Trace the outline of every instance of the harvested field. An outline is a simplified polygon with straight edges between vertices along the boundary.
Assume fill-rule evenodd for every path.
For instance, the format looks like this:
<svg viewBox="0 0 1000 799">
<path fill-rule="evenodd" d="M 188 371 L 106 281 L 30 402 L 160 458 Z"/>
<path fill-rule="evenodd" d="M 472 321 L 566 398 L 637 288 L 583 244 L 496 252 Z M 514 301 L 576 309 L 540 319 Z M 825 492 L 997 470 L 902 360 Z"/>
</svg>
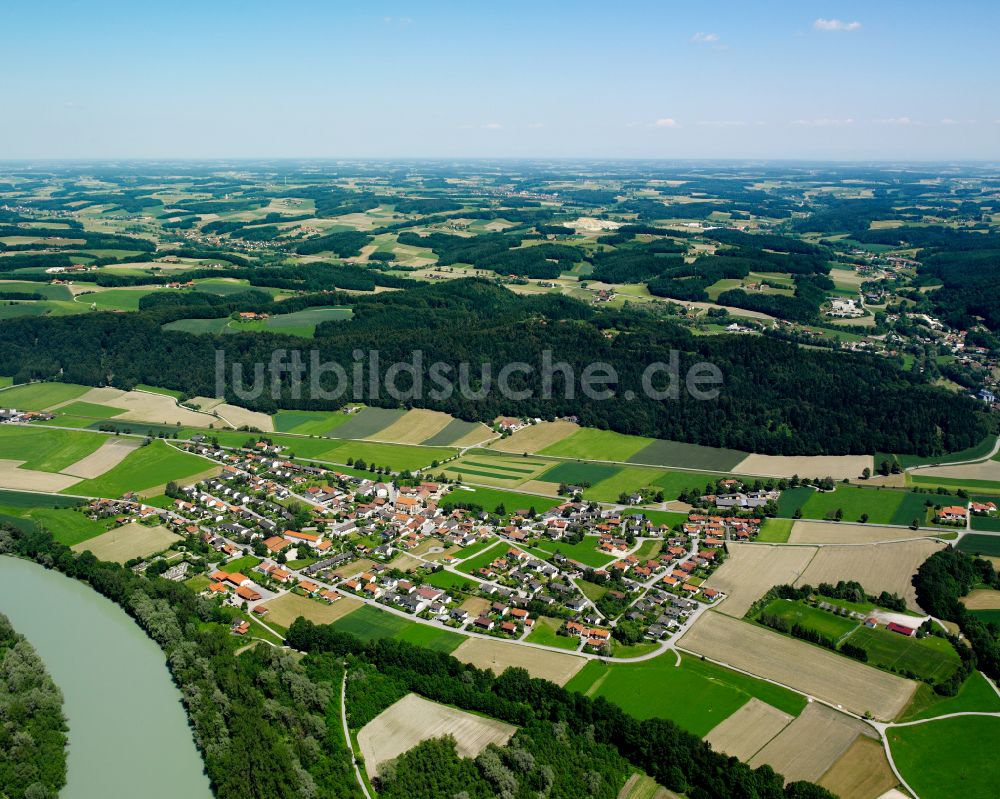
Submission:
<svg viewBox="0 0 1000 799">
<path fill-rule="evenodd" d="M 237 428 L 248 426 L 266 432 L 274 432 L 272 416 L 260 412 L 256 412 L 237 406 L 226 403 L 221 403 L 214 407 L 213 412 L 218 413 L 219 417 L 225 420 L 232 426 Z"/>
<path fill-rule="evenodd" d="M 87 479 L 92 479 L 98 477 L 116 466 L 131 452 L 139 447 L 141 443 L 141 439 L 111 437 L 98 450 L 73 464 L 63 469 L 62 473 L 70 476 Z"/>
<path fill-rule="evenodd" d="M 357 739 L 369 778 L 377 775 L 382 764 L 399 756 L 425 740 L 451 735 L 455 740 L 457 753 L 462 757 L 474 758 L 491 743 L 502 746 L 513 736 L 517 728 L 509 724 L 435 703 L 411 693 L 396 702 L 373 719 L 359 731 Z"/>
<path fill-rule="evenodd" d="M 920 536 L 924 532 L 896 527 L 881 527 L 850 523 L 795 520 L 787 543 L 802 544 L 862 544 L 910 539 Z"/>
<path fill-rule="evenodd" d="M 574 655 L 558 653 L 501 641 L 494 641 L 483 638 L 469 638 L 451 654 L 459 660 L 471 664 L 483 669 L 491 669 L 498 675 L 510 667 L 518 667 L 526 669 L 532 677 L 547 679 L 562 686 L 585 665 L 586 659 Z"/>
<path fill-rule="evenodd" d="M 716 726 L 704 739 L 713 746 L 713 750 L 747 761 L 783 730 L 792 721 L 793 717 L 755 698 L 751 699 L 729 717 Z"/>
<path fill-rule="evenodd" d="M 369 437 L 373 440 L 409 444 L 419 444 L 446 428 L 452 420 L 451 416 L 441 412 L 423 409 L 414 409 Z"/>
<path fill-rule="evenodd" d="M 875 799 L 898 785 L 898 781 L 892 771 L 880 742 L 865 735 L 860 735 L 840 758 L 817 781 L 819 785 L 828 789 L 842 799 Z"/>
<path fill-rule="evenodd" d="M 478 597 L 468 597 L 459 607 L 471 614 L 478 615 L 486 611 L 491 605 L 490 601 L 484 598 Z"/>
<path fill-rule="evenodd" d="M 852 745 L 859 736 L 871 730 L 866 724 L 814 701 L 800 715 L 748 762 L 753 768 L 767 763 L 785 777 L 786 783 L 801 780 L 815 781 L 828 770 Z"/>
<path fill-rule="evenodd" d="M 300 616 L 317 624 L 329 624 L 354 611 L 364 603 L 355 597 L 345 596 L 331 605 L 324 601 L 307 598 L 296 594 L 288 593 L 262 604 L 269 612 L 265 618 L 266 621 L 287 628 Z"/>
<path fill-rule="evenodd" d="M 8 489 L 47 492 L 59 492 L 67 489 L 79 482 L 79 478 L 66 475 L 18 468 L 25 461 L 5 460 L 0 460 L 0 488 Z"/>
<path fill-rule="evenodd" d="M 115 421 L 140 421 L 163 424 L 177 424 L 201 427 L 206 427 L 216 420 L 209 414 L 199 413 L 178 406 L 172 397 L 159 394 L 134 391 L 126 392 L 111 388 L 94 388 L 78 399 L 83 402 L 106 405 L 113 408 L 119 408 L 124 411 Z"/>
<path fill-rule="evenodd" d="M 519 430 L 507 438 L 497 441 L 490 446 L 494 449 L 503 452 L 518 454 L 526 452 L 533 453 L 548 447 L 569 436 L 580 428 L 577 424 L 566 421 L 544 422 L 526 427 Z"/>
<path fill-rule="evenodd" d="M 992 460 L 987 460 L 982 462 L 951 466 L 941 466 L 917 469 L 910 474 L 915 477 L 927 477 L 944 478 L 964 480 L 978 480 L 996 482 L 1000 482 L 1000 461 Z M 942 482 L 946 482 L 943 478 Z"/>
<path fill-rule="evenodd" d="M 877 594 L 884 590 L 904 597 L 911 609 L 917 609 L 916 596 L 911 581 L 919 566 L 933 553 L 945 547 L 944 543 L 928 540 L 916 540 L 874 545 L 844 546 L 825 546 L 820 548 L 797 582 L 815 586 L 823 582 L 834 584 L 840 580 L 857 580 L 870 594 Z"/>
<path fill-rule="evenodd" d="M 709 610 L 702 615 L 680 641 L 684 648 L 766 679 L 774 680 L 795 690 L 840 705 L 859 715 L 871 711 L 877 719 L 893 719 L 905 707 L 916 689 L 916 683 L 878 670 L 812 645 Z"/>
<path fill-rule="evenodd" d="M 731 469 L 737 473 L 763 476 L 782 477 L 791 477 L 797 474 L 801 477 L 821 478 L 829 476 L 836 480 L 859 478 L 866 467 L 874 472 L 874 459 L 871 455 L 821 456 L 779 456 L 751 454 Z"/>
<path fill-rule="evenodd" d="M 730 558 L 706 581 L 705 586 L 725 592 L 728 596 L 719 607 L 720 612 L 739 618 L 743 616 L 753 603 L 775 585 L 794 583 L 807 567 L 817 551 L 814 547 L 784 547 L 729 543 Z"/>
<path fill-rule="evenodd" d="M 975 589 L 968 595 L 962 599 L 963 604 L 970 610 L 1000 610 L 1000 591 L 992 589 Z"/>
<path fill-rule="evenodd" d="M 120 527 L 71 547 L 76 552 L 90 551 L 99 559 L 123 564 L 136 557 L 144 557 L 163 550 L 180 540 L 174 533 L 162 526 L 148 527 L 135 522 L 130 522 Z"/>
<path fill-rule="evenodd" d="M 421 560 L 407 553 L 401 553 L 394 558 L 389 564 L 390 568 L 397 569 L 406 572 L 411 572 L 423 565 Z"/>
<path fill-rule="evenodd" d="M 223 403 L 225 399 L 214 397 L 209 397 L 195 396 L 186 402 L 186 404 L 195 407 L 199 410 L 207 413 Z"/>
</svg>

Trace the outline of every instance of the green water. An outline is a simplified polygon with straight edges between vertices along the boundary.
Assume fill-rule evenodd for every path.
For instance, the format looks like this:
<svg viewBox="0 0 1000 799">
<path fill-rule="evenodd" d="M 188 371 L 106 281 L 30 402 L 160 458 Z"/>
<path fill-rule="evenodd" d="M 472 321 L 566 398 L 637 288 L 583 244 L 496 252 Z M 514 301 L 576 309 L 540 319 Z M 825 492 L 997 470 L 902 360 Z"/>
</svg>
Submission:
<svg viewBox="0 0 1000 799">
<path fill-rule="evenodd" d="M 212 793 L 176 690 L 166 667 L 162 652 L 120 608 L 84 584 L 30 562 L 0 556 L 0 611 L 9 617 L 13 626 L 33 644 L 65 698 L 64 710 L 69 723 L 68 782 L 59 799 L 209 799 Z"/>
</svg>

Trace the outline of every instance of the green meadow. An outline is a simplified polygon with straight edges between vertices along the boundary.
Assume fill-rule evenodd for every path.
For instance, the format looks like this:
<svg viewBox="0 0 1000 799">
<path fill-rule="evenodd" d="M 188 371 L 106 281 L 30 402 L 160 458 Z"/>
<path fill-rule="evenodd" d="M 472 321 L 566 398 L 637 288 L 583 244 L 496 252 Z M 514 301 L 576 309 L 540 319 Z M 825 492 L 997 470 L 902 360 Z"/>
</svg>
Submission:
<svg viewBox="0 0 1000 799">
<path fill-rule="evenodd" d="M 198 456 L 181 451 L 161 440 L 155 440 L 150 444 L 133 451 L 122 462 L 96 479 L 82 481 L 68 489 L 69 493 L 86 496 L 118 497 L 130 491 L 138 492 L 164 485 L 171 481 L 181 481 L 212 469 L 212 463 Z"/>
<path fill-rule="evenodd" d="M 593 697 L 604 697 L 639 719 L 657 717 L 669 719 L 698 736 L 703 736 L 754 697 L 796 717 L 805 708 L 805 698 L 786 689 L 688 656 L 681 656 L 681 665 L 677 667 L 675 653 L 667 653 L 650 660 L 637 663 L 609 665 L 592 659 L 567 683 L 566 688 Z"/>
</svg>

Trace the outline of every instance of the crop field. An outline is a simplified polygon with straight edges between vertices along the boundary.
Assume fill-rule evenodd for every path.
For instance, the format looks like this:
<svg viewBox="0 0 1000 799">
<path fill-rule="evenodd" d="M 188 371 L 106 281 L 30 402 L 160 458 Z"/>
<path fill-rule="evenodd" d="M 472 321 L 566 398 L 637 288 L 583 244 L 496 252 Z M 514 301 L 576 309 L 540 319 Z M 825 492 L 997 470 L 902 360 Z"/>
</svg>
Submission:
<svg viewBox="0 0 1000 799">
<path fill-rule="evenodd" d="M 876 545 L 838 546 L 821 546 L 796 583 L 816 586 L 824 582 L 834 584 L 840 580 L 857 580 L 869 594 L 877 594 L 884 590 L 903 597 L 910 608 L 917 609 L 915 590 L 912 585 L 912 577 L 921 564 L 932 554 L 946 545 L 942 543 L 927 539 L 921 540 L 893 542 Z"/>
<path fill-rule="evenodd" d="M 334 625 L 337 630 L 350 633 L 366 641 L 392 637 L 403 630 L 411 623 L 406 619 L 379 609 L 367 604 L 362 604 L 351 613 L 339 619 Z"/>
<path fill-rule="evenodd" d="M 783 599 L 774 599 L 761 612 L 776 616 L 793 625 L 797 624 L 817 632 L 836 641 L 854 631 L 859 627 L 859 622 L 824 610 L 812 607 L 803 602 Z"/>
<path fill-rule="evenodd" d="M 617 502 L 622 493 L 630 494 L 645 488 L 655 488 L 657 479 L 661 479 L 668 473 L 652 468 L 630 467 L 616 469 L 615 473 L 584 491 L 584 498 L 607 502 Z M 669 491 L 665 491 L 666 498 L 674 498 Z M 696 480 L 695 485 L 700 484 Z"/>
<path fill-rule="evenodd" d="M 219 421 L 207 413 L 201 413 L 178 406 L 173 398 L 162 394 L 133 391 L 126 392 L 113 388 L 95 388 L 90 390 L 80 398 L 83 402 L 121 409 L 121 414 L 115 417 L 115 422 L 128 421 L 169 425 L 187 425 L 204 428 L 211 424 L 219 425 Z"/>
<path fill-rule="evenodd" d="M 649 445 L 634 454 L 627 460 L 631 463 L 673 467 L 677 468 L 716 471 L 735 471 L 750 474 L 755 474 L 740 466 L 748 454 L 735 450 L 709 447 L 688 443 L 654 439 Z"/>
<path fill-rule="evenodd" d="M 653 439 L 592 428 L 581 428 L 569 436 L 545 448 L 540 454 L 584 460 L 613 461 L 626 461 L 633 455 L 653 443 Z"/>
<path fill-rule="evenodd" d="M 971 529 L 990 532 L 1000 532 L 1000 518 L 980 515 L 971 515 Z"/>
<path fill-rule="evenodd" d="M 503 505 L 508 515 L 517 510 L 529 510 L 533 507 L 540 513 L 562 503 L 562 498 L 548 497 L 490 488 L 476 487 L 460 487 L 450 492 L 440 503 L 445 507 L 457 503 L 469 503 L 478 505 L 488 512 L 494 512 L 499 505 Z"/>
<path fill-rule="evenodd" d="M 674 499 L 683 491 L 689 491 L 696 488 L 702 493 L 708 483 L 713 483 L 717 480 L 741 476 L 726 473 L 682 471 L 678 470 L 641 470 L 648 474 L 652 473 L 656 475 L 653 481 L 652 486 L 663 490 L 667 499 Z"/>
<path fill-rule="evenodd" d="M 997 743 L 1000 739 L 1000 717 L 968 716 L 933 721 L 912 726 L 891 728 L 887 734 L 894 761 L 903 777 L 923 799 L 994 799 L 1000 776 L 1000 761 L 996 756 Z"/>
<path fill-rule="evenodd" d="M 491 448 L 498 451 L 516 454 L 529 453 L 537 453 L 571 435 L 580 428 L 577 424 L 566 421 L 544 422 L 528 426 L 517 431 L 509 437 L 497 441 L 491 444 Z"/>
<path fill-rule="evenodd" d="M 48 502 L 46 495 L 24 495 L 36 498 L 37 506 L 8 504 L 18 492 L 0 491 L 0 523 L 9 524 L 19 529 L 29 531 L 44 529 L 51 533 L 54 539 L 66 545 L 71 546 L 95 537 L 107 531 L 109 522 L 106 520 L 94 521 L 72 508 L 42 504 Z"/>
<path fill-rule="evenodd" d="M 725 592 L 728 596 L 719 606 L 719 612 L 739 618 L 745 614 L 752 604 L 775 585 L 792 584 L 798 579 L 811 561 L 817 550 L 811 547 L 769 547 L 748 544 L 728 543 L 730 557 L 705 581 L 705 586 Z"/>
<path fill-rule="evenodd" d="M 895 455 L 883 453 L 876 453 L 876 461 L 881 462 L 884 458 L 891 462 L 894 458 L 905 468 L 916 466 L 979 460 L 986 458 L 992 450 L 996 442 L 996 435 L 989 435 L 977 444 L 965 450 L 951 453 L 941 456 Z"/>
<path fill-rule="evenodd" d="M 396 702 L 373 719 L 359 731 L 357 739 L 369 778 L 376 776 L 385 762 L 392 760 L 425 740 L 447 736 L 454 737 L 459 757 L 474 758 L 491 743 L 501 747 L 516 733 L 516 727 L 500 721 L 435 703 L 411 693 Z"/>
<path fill-rule="evenodd" d="M 702 736 L 730 717 L 754 697 L 790 716 L 797 716 L 807 704 L 805 699 L 786 689 L 683 654 L 679 668 L 674 653 L 667 653 L 650 660 L 637 663 L 610 664 L 592 659 L 565 687 L 592 697 L 602 697 L 618 705 L 632 716 L 641 719 L 657 717 L 669 719 L 690 732 Z"/>
<path fill-rule="evenodd" d="M 873 457 L 868 455 L 828 456 L 781 456 L 752 454 L 729 468 L 740 473 L 772 477 L 781 477 L 790 478 L 796 474 L 801 477 L 820 478 L 829 476 L 836 480 L 860 478 L 865 468 L 874 470 Z"/>
<path fill-rule="evenodd" d="M 448 475 L 454 478 L 461 476 L 463 480 L 502 487 L 514 487 L 539 476 L 551 466 L 549 462 L 510 457 L 499 457 L 493 451 L 475 449 L 469 451 L 466 455 L 445 465 L 444 470 Z"/>
<path fill-rule="evenodd" d="M 787 539 L 789 543 L 800 544 L 863 544 L 911 538 L 930 534 L 930 531 L 917 531 L 900 527 L 879 527 L 859 524 L 797 520 L 793 522 L 788 519 L 768 519 L 766 523 L 775 522 L 784 522 L 790 524 L 790 534 Z"/>
<path fill-rule="evenodd" d="M 792 530 L 793 524 L 792 520 L 779 518 L 765 518 L 757 538 L 758 541 L 764 543 L 786 543 L 789 539 Z"/>
<path fill-rule="evenodd" d="M 879 797 L 899 784 L 887 760 L 884 749 L 879 741 L 863 734 L 858 736 L 850 746 L 816 782 L 842 799 L 872 799 Z"/>
<path fill-rule="evenodd" d="M 993 589 L 975 589 L 961 600 L 966 607 L 971 610 L 1000 610 L 1000 591 Z"/>
<path fill-rule="evenodd" d="M 135 311 L 139 310 L 139 301 L 146 295 L 156 292 L 159 288 L 142 287 L 132 288 L 109 289 L 85 293 L 77 295 L 79 302 L 87 306 L 96 305 L 98 310 L 112 310 Z"/>
<path fill-rule="evenodd" d="M 605 566 L 616 558 L 595 549 L 599 541 L 599 536 L 585 536 L 580 542 L 573 544 L 543 538 L 527 550 L 541 557 L 559 552 L 566 557 L 588 566 L 599 568 Z"/>
<path fill-rule="evenodd" d="M 461 447 L 470 446 L 484 442 L 494 435 L 490 429 L 478 422 L 470 422 L 453 418 L 447 425 L 428 438 L 420 442 L 426 446 L 450 446 Z"/>
<path fill-rule="evenodd" d="M 374 436 L 406 415 L 407 411 L 403 409 L 391 409 L 366 407 L 352 415 L 348 420 L 336 428 L 336 437 L 347 439 L 364 439 Z"/>
<path fill-rule="evenodd" d="M 801 509 L 812 496 L 815 491 L 812 487 L 799 486 L 794 488 L 789 488 L 781 492 L 778 502 L 778 516 L 781 517 L 791 519 L 797 509 Z"/>
<path fill-rule="evenodd" d="M 755 698 L 751 698 L 748 702 L 711 730 L 705 739 L 716 750 L 746 762 L 751 758 L 792 721 L 793 717 Z"/>
<path fill-rule="evenodd" d="M 444 429 L 451 421 L 450 415 L 436 411 L 421 409 L 411 409 L 394 422 L 378 431 L 373 437 L 383 441 L 399 443 L 419 444 Z"/>
<path fill-rule="evenodd" d="M 101 405 L 79 401 L 75 401 L 68 404 L 60 405 L 57 412 L 62 415 L 85 417 L 95 419 L 107 419 L 112 418 L 124 412 L 124 409 L 113 408 Z"/>
<path fill-rule="evenodd" d="M 95 452 L 109 440 L 105 434 L 72 431 L 40 427 L 4 425 L 0 428 L 0 459 L 15 461 L 24 460 L 23 469 L 47 472 L 58 472 Z"/>
<path fill-rule="evenodd" d="M 162 526 L 149 527 L 131 522 L 75 545 L 71 548 L 77 552 L 90 551 L 99 559 L 123 564 L 136 557 L 144 557 L 166 549 L 172 544 L 180 540 L 174 533 Z"/>
<path fill-rule="evenodd" d="M 126 457 L 140 446 L 142 440 L 135 438 L 108 437 L 97 450 L 74 463 L 62 469 L 62 473 L 83 479 L 91 479 L 99 477 L 122 462 Z"/>
<path fill-rule="evenodd" d="M 469 638 L 451 653 L 460 661 L 474 665 L 482 669 L 489 669 L 499 675 L 509 667 L 524 668 L 533 677 L 549 680 L 559 685 L 564 685 L 587 663 L 586 659 L 573 654 L 553 652 L 503 641 L 484 638 Z"/>
<path fill-rule="evenodd" d="M 35 294 L 40 294 L 48 299 L 57 300 L 72 300 L 72 294 L 68 286 L 24 281 L 13 281 L 1 280 L 0 285 L 0 292 L 13 292 Z"/>
<path fill-rule="evenodd" d="M 407 445 L 360 441 L 348 441 L 331 451 L 336 462 L 346 463 L 347 458 L 353 457 L 355 461 L 360 459 L 371 465 L 387 466 L 396 471 L 415 470 L 427 468 L 434 460 L 442 461 L 454 455 L 454 450 L 441 448 L 419 447 Z M 301 457 L 311 457 L 304 454 L 301 445 L 296 445 L 295 452 Z"/>
<path fill-rule="evenodd" d="M 843 513 L 843 521 L 850 522 L 858 521 L 863 513 L 868 515 L 868 522 L 875 524 L 890 524 L 909 525 L 915 517 L 923 522 L 926 515 L 925 503 L 929 496 L 889 489 L 874 489 L 840 485 L 832 492 L 813 491 L 801 507 L 803 518 L 820 520 L 830 518 L 840 509 Z"/>
<path fill-rule="evenodd" d="M 392 637 L 395 639 L 436 651 L 451 653 L 467 639 L 465 635 L 442 627 L 438 627 L 417 623 L 412 623 L 407 627 Z"/>
<path fill-rule="evenodd" d="M 38 411 L 46 409 L 54 405 L 71 401 L 80 397 L 89 391 L 88 387 L 73 384 L 49 382 L 20 385 L 4 390 L 0 395 L 3 407 Z"/>
<path fill-rule="evenodd" d="M 245 322 L 235 321 L 221 329 L 225 333 L 233 333 L 264 330 L 276 333 L 283 333 L 304 338 L 313 338 L 317 325 L 325 322 L 346 320 L 351 318 L 353 311 L 345 307 L 331 307 L 327 308 L 311 308 L 291 313 L 275 315 L 265 319 Z"/>
<path fill-rule="evenodd" d="M 801 715 L 787 726 L 752 758 L 748 762 L 754 768 L 766 763 L 783 775 L 787 781 L 809 780 L 814 781 L 821 777 L 852 745 L 859 735 L 865 734 L 871 729 L 865 724 L 820 703 L 813 702 L 808 705 Z"/>
<path fill-rule="evenodd" d="M 621 470 L 617 467 L 594 463 L 576 462 L 565 462 L 557 465 L 545 472 L 540 478 L 548 482 L 557 483 L 564 483 L 568 485 L 578 485 L 587 484 L 592 486 L 614 476 Z"/>
<path fill-rule="evenodd" d="M 916 684 L 812 645 L 709 610 L 703 614 L 681 639 L 681 645 L 686 649 L 767 679 L 771 679 L 802 692 L 842 706 L 859 715 L 870 711 L 878 719 L 893 719 L 907 704 L 916 688 Z"/>
<path fill-rule="evenodd" d="M 196 335 L 213 334 L 222 333 L 228 326 L 231 320 L 226 316 L 217 318 L 189 318 L 172 321 L 163 325 L 162 330 L 185 332 Z"/>
<path fill-rule="evenodd" d="M 346 595 L 332 604 L 291 593 L 288 593 L 262 604 L 269 612 L 265 618 L 265 623 L 272 623 L 286 629 L 300 616 L 317 624 L 328 624 L 334 622 L 355 610 L 364 604 L 361 600 Z"/>
<path fill-rule="evenodd" d="M 81 482 L 73 486 L 73 492 L 84 496 L 119 497 L 128 491 L 142 492 L 161 487 L 171 481 L 181 482 L 196 475 L 205 473 L 213 467 L 210 462 L 197 456 L 180 451 L 161 440 L 156 440 L 130 454 L 116 466 L 98 478 Z"/>
<path fill-rule="evenodd" d="M 275 430 L 279 432 L 292 433 L 304 435 L 314 435 L 325 436 L 337 427 L 349 420 L 351 416 L 345 413 L 321 411 L 296 411 L 282 410 L 272 416 L 272 423 Z"/>
<path fill-rule="evenodd" d="M 991 556 L 1000 556 L 1000 536 L 977 535 L 973 533 L 965 535 L 956 547 L 960 550 L 972 554 Z"/>
<path fill-rule="evenodd" d="M 931 636 L 920 639 L 908 637 L 882 629 L 872 629 L 861 627 L 849 637 L 849 642 L 868 651 L 868 664 L 884 668 L 910 672 L 936 682 L 949 678 L 960 665 L 959 657 L 952 646 L 947 640 Z"/>
</svg>

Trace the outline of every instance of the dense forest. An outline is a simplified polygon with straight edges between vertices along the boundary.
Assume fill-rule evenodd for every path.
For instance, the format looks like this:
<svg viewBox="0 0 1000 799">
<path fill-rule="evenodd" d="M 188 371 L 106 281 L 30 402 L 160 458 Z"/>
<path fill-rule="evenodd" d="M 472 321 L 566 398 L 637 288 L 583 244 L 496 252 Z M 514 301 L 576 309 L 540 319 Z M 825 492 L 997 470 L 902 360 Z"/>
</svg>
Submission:
<svg viewBox="0 0 1000 799">
<path fill-rule="evenodd" d="M 574 415 L 587 426 L 714 446 L 777 454 L 835 454 L 879 451 L 933 455 L 972 447 L 991 431 L 991 422 L 975 402 L 929 385 L 886 360 L 865 355 L 809 350 L 766 337 L 697 337 L 675 323 L 624 311 L 600 310 L 568 298 L 551 295 L 520 297 L 490 282 L 469 279 L 353 299 L 353 319 L 319 324 L 313 342 L 271 333 L 233 334 L 220 337 L 162 330 L 163 311 L 157 308 L 126 315 L 94 313 L 83 316 L 13 319 L 0 326 L 0 374 L 15 375 L 18 382 L 41 378 L 128 388 L 140 383 L 159 385 L 194 395 L 215 395 L 215 348 L 224 347 L 228 363 L 269 363 L 274 349 L 316 349 L 322 360 L 352 365 L 355 351 L 378 350 L 380 364 L 413 363 L 414 351 L 422 352 L 422 364 L 414 370 L 423 390 L 417 395 L 408 373 L 395 380 L 406 404 L 449 412 L 463 419 L 489 421 L 500 415 L 552 418 Z M 286 381 L 277 400 L 268 391 L 255 400 L 244 400 L 228 387 L 228 399 L 269 413 L 279 408 L 334 409 L 352 398 L 387 407 L 401 404 L 378 385 L 374 392 L 365 380 L 360 394 L 344 394 L 338 399 L 296 398 Z M 675 361 L 680 378 L 676 398 L 654 399 L 643 392 L 643 374 L 648 364 Z M 717 400 L 699 400 L 680 385 L 689 368 L 705 361 L 720 369 L 723 381 Z M 593 400 L 581 394 L 579 381 L 585 367 L 597 361 L 611 365 L 619 378 L 614 397 Z M 469 390 L 438 396 L 431 390 L 444 385 L 429 370 L 435 362 L 451 365 L 450 382 L 457 384 L 458 364 L 470 363 Z M 527 362 L 532 372 L 513 374 L 508 387 L 532 392 L 527 398 L 504 397 L 493 384 L 502 365 Z M 543 384 L 541 367 L 547 351 L 553 363 L 567 363 L 575 376 L 574 391 L 565 390 L 564 372 L 557 370 L 548 386 Z M 670 375 L 659 374 L 651 381 L 654 389 L 667 390 Z M 289 310 L 320 301 L 300 296 L 290 301 Z M 329 374 L 318 381 L 329 392 L 337 383 Z M 206 305 L 193 306 L 190 316 L 205 315 Z M 178 319 L 185 309 L 174 307 L 171 316 Z M 485 363 L 494 365 L 489 376 L 480 367 Z M 317 295 L 330 303 L 339 295 Z"/>
<path fill-rule="evenodd" d="M 0 613 L 0 794 L 7 799 L 47 799 L 55 797 L 66 782 L 66 721 L 63 711 L 63 697 L 46 670 L 44 664 L 28 641 L 14 630 L 6 616 Z"/>
<path fill-rule="evenodd" d="M 982 619 L 966 608 L 960 599 L 977 586 L 1000 588 L 1000 576 L 989 561 L 949 547 L 934 554 L 919 568 L 913 582 L 920 607 L 937 618 L 957 623 L 976 656 L 976 666 L 994 681 L 1000 679 L 1000 625 Z"/>
<path fill-rule="evenodd" d="M 87 583 L 98 592 L 120 605 L 163 650 L 170 672 L 179 689 L 215 795 L 221 799 L 273 799 L 311 797 L 361 799 L 351 768 L 350 757 L 339 733 L 339 695 L 329 684 L 313 681 L 290 654 L 267 646 L 251 649 L 238 658 L 234 656 L 235 639 L 228 633 L 229 613 L 214 602 L 198 597 L 185 585 L 157 578 L 149 579 L 117 564 L 98 561 L 91 553 L 76 554 L 41 529 L 29 531 L 0 526 L 0 554 L 9 553 L 25 557 Z"/>
<path fill-rule="evenodd" d="M 446 654 L 391 639 L 363 642 L 352 635 L 299 618 L 288 631 L 288 645 L 308 653 L 306 670 L 322 672 L 321 657 L 354 658 L 373 667 L 402 694 L 413 691 L 433 700 L 500 719 L 522 728 L 509 746 L 471 767 L 457 761 L 448 743 L 419 748 L 397 762 L 385 786 L 392 797 L 414 796 L 430 799 L 462 790 L 461 779 L 469 780 L 470 796 L 537 796 L 539 783 L 550 779 L 549 786 L 565 781 L 565 788 L 550 795 L 569 797 L 614 795 L 615 780 L 625 775 L 618 757 L 650 775 L 665 787 L 702 799 L 776 799 L 787 797 L 824 799 L 833 795 L 812 783 L 794 782 L 785 787 L 782 777 L 766 765 L 754 769 L 734 758 L 713 751 L 709 745 L 665 718 L 638 721 L 602 697 L 594 700 L 541 679 L 532 679 L 524 669 L 509 668 L 500 676 L 463 663 Z M 556 765 L 560 756 L 569 749 L 589 758 Z M 439 784 L 448 789 L 440 793 L 419 787 L 421 772 L 430 785 Z M 394 693 L 382 685 L 375 708 L 390 701 Z M 586 771 L 610 773 L 613 778 L 594 779 Z M 553 773 L 544 776 L 538 763 L 549 765 Z M 530 753 L 530 760 L 510 750 Z M 583 780 L 578 791 L 569 790 Z"/>
</svg>

